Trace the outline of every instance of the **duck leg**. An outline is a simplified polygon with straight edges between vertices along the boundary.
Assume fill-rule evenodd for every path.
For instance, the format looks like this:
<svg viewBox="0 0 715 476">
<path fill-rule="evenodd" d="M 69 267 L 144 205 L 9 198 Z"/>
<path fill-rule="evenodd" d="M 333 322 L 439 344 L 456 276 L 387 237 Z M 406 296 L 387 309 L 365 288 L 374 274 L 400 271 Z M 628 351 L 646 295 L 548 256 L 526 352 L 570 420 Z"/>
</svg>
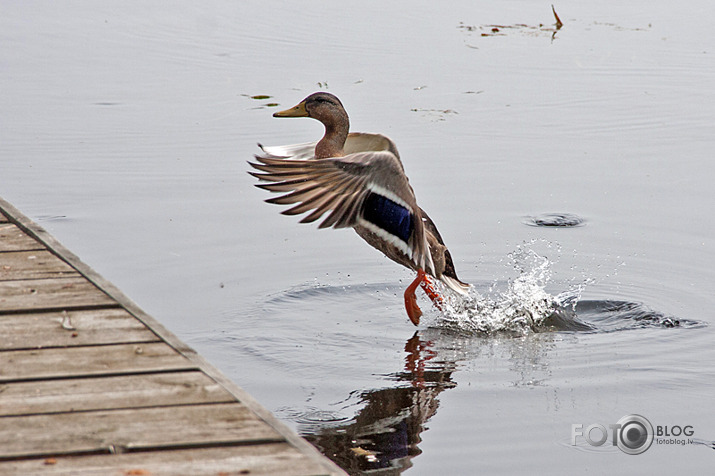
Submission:
<svg viewBox="0 0 715 476">
<path fill-rule="evenodd" d="M 417 303 L 415 292 L 418 286 L 424 281 L 425 277 L 424 270 L 420 269 L 416 278 L 407 288 L 404 293 L 404 298 L 405 306 L 408 316 L 413 324 L 416 326 L 419 324 L 422 312 Z"/>
<path fill-rule="evenodd" d="M 444 299 L 440 293 L 435 289 L 431 280 L 427 275 L 423 273 L 423 278 L 421 284 L 422 289 L 423 289 L 427 296 L 431 299 L 433 303 L 440 311 L 443 310 Z"/>
<path fill-rule="evenodd" d="M 440 311 L 443 310 L 444 299 L 440 293 L 435 289 L 431 280 L 422 269 L 419 269 L 415 280 L 409 285 L 404 294 L 405 306 L 409 317 L 414 325 L 418 325 L 422 312 L 417 303 L 415 292 L 418 285 L 422 287 L 427 296 L 431 299 L 433 303 Z"/>
</svg>

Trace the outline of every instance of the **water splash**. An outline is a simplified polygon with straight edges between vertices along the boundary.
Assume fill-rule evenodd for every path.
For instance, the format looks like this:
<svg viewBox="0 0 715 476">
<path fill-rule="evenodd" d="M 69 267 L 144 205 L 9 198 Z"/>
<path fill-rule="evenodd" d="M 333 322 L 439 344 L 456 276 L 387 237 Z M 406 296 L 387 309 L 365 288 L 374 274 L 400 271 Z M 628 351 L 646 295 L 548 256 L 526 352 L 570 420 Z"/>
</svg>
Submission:
<svg viewBox="0 0 715 476">
<path fill-rule="evenodd" d="M 533 240 L 523 243 L 507 256 L 512 269 L 519 274 L 514 278 L 509 278 L 505 283 L 497 281 L 490 286 L 483 296 L 473 287 L 468 298 L 450 296 L 435 326 L 464 333 L 525 335 L 534 332 L 557 331 L 584 331 L 607 332 L 654 327 L 667 328 L 687 328 L 703 326 L 701 322 L 665 315 L 641 303 L 616 300 L 583 300 L 582 296 L 587 287 L 598 283 L 598 279 L 585 274 L 571 280 L 566 290 L 556 295 L 547 292 L 546 287 L 551 282 L 553 265 L 559 261 L 562 251 L 559 244 L 541 240 Z M 535 246 L 545 244 L 549 252 L 556 251 L 556 258 L 552 260 L 535 250 Z"/>
<path fill-rule="evenodd" d="M 505 290 L 499 290 L 498 283 L 493 283 L 484 297 L 473 288 L 467 299 L 449 298 L 437 325 L 463 331 L 488 334 L 502 332 L 522 334 L 539 330 L 551 315 L 566 302 L 574 306 L 585 287 L 584 283 L 558 296 L 553 296 L 545 290 L 552 276 L 552 260 L 538 253 L 533 247 L 537 240 L 520 244 L 508 257 L 513 269 L 519 273 L 516 278 L 508 278 Z M 548 243 L 549 247 L 556 247 L 556 251 L 560 253 L 560 246 Z"/>
</svg>

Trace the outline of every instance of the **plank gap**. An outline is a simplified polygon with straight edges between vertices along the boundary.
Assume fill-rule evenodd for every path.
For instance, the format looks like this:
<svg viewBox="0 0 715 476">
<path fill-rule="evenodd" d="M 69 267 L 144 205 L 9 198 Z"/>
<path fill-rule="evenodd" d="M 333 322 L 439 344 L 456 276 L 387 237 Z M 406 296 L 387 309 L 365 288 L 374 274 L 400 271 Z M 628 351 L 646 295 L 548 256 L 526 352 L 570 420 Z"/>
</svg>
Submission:
<svg viewBox="0 0 715 476">
<path fill-rule="evenodd" d="M 32 281 L 53 280 L 70 279 L 75 278 L 82 277 L 81 274 L 74 270 L 70 271 L 58 272 L 55 274 L 49 276 L 31 277 L 15 277 L 11 279 L 3 279 L 0 275 L 0 284 L 4 281 L 11 281 L 15 282 Z"/>
<path fill-rule="evenodd" d="M 5 315 L 36 313 L 47 313 L 67 311 L 67 312 L 90 311 L 96 310 L 117 309 L 123 308 L 117 302 L 109 304 L 83 305 L 74 306 L 56 307 L 51 306 L 36 308 L 24 309 L 20 308 L 0 310 L 0 316 Z M 52 278 L 55 279 L 64 279 L 62 278 Z"/>
<path fill-rule="evenodd" d="M 10 250 L 8 249 L 0 249 L 0 255 L 7 253 L 23 252 L 42 251 L 47 250 L 47 248 L 41 246 L 38 242 L 34 242 L 37 243 L 37 247 L 33 248 L 34 247 L 24 247 L 17 249 Z"/>
<path fill-rule="evenodd" d="M 123 448 L 123 453 L 143 453 L 155 451 L 172 451 L 192 449 L 217 448 L 230 447 L 240 447 L 266 445 L 279 443 L 283 443 L 287 440 L 281 437 L 273 438 L 260 438 L 243 440 L 196 443 L 177 444 L 150 446 L 144 446 L 135 448 L 131 447 Z"/>
<path fill-rule="evenodd" d="M 139 409 L 145 409 L 149 410 L 154 409 L 173 408 L 177 408 L 195 406 L 218 405 L 230 405 L 240 403 L 235 397 L 229 400 L 221 401 L 212 401 L 170 404 L 163 404 L 140 406 L 134 405 L 119 407 L 90 409 L 84 410 L 85 409 L 66 411 L 54 411 L 42 412 L 20 413 L 8 415 L 0 415 L 0 425 L 3 418 L 26 417 L 41 416 L 85 414 L 89 414 L 101 412 L 104 413 L 116 411 L 123 411 Z M 152 451 L 150 449 L 145 451 Z"/>
<path fill-rule="evenodd" d="M 0 354 L 4 352 L 23 351 L 36 351 L 60 349 L 78 349 L 90 347 L 106 347 L 124 345 L 133 344 L 131 345 L 149 344 L 164 343 L 158 336 L 157 338 L 138 341 L 127 341 L 103 343 L 91 343 L 75 345 L 51 345 L 45 346 L 23 347 L 4 349 L 0 349 Z"/>
<path fill-rule="evenodd" d="M 0 462 L 22 461 L 26 461 L 51 458 L 54 457 L 72 457 L 85 456 L 108 455 L 137 454 L 156 452 L 164 452 L 219 448 L 248 447 L 281 444 L 286 444 L 286 439 L 279 437 L 274 438 L 258 438 L 251 440 L 222 441 L 214 442 L 161 445 L 132 448 L 119 445 L 108 445 L 106 449 L 51 452 L 43 453 L 38 453 L 22 456 L 6 456 L 0 455 Z"/>
<path fill-rule="evenodd" d="M 160 369 L 136 370 L 110 372 L 93 374 L 89 373 L 87 374 L 46 376 L 42 377 L 14 378 L 0 379 L 0 386 L 6 384 L 30 382 L 63 380 L 91 378 L 108 378 L 125 376 L 140 375 L 159 374 L 192 371 L 202 371 L 201 367 L 194 365 L 188 365 L 185 367 L 176 367 L 164 370 Z"/>
<path fill-rule="evenodd" d="M 108 449 L 98 449 L 96 450 L 88 450 L 72 452 L 73 451 L 63 452 L 58 452 L 43 454 L 36 454 L 25 456 L 20 455 L 14 456 L 10 456 L 0 455 L 0 462 L 27 461 L 42 459 L 46 459 L 52 457 L 75 457 L 88 456 L 111 455 L 111 451 Z"/>
</svg>

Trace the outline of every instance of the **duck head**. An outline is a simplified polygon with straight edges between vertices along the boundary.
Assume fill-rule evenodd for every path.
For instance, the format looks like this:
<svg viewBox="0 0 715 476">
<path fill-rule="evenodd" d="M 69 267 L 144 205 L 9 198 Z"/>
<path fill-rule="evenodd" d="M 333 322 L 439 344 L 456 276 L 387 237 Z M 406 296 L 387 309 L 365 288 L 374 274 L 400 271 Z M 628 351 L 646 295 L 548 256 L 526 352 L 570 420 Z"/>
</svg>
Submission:
<svg viewBox="0 0 715 476">
<path fill-rule="evenodd" d="M 349 132 L 349 118 L 340 100 L 332 94 L 324 92 L 317 92 L 307 97 L 294 107 L 274 113 L 273 117 L 309 117 L 320 121 L 325 127 L 325 135 L 316 146 L 315 158 L 324 158 L 342 156 L 344 144 Z"/>
</svg>

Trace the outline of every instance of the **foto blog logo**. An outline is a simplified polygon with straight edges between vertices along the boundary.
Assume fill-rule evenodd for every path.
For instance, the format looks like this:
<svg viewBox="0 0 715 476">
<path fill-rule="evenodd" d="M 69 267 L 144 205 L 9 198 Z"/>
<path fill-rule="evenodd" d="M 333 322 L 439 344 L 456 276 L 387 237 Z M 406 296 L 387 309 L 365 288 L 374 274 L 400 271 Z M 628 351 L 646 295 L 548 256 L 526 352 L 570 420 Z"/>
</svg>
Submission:
<svg viewBox="0 0 715 476">
<path fill-rule="evenodd" d="M 609 424 L 611 444 L 618 447 L 622 451 L 627 454 L 633 455 L 640 454 L 646 451 L 652 444 L 654 436 L 653 426 L 648 420 L 640 415 L 634 414 L 623 416 L 616 424 Z M 584 429 L 582 424 L 573 424 L 571 434 L 571 444 L 576 446 L 576 438 L 580 436 L 584 438 L 591 446 L 599 447 L 605 444 L 609 438 L 609 433 L 607 429 L 604 425 L 595 422 Z"/>
<path fill-rule="evenodd" d="M 584 428 L 583 424 L 572 424 L 571 439 L 571 444 L 576 446 L 578 437 L 582 438 L 590 445 L 596 447 L 604 446 L 610 438 L 611 446 L 616 446 L 625 453 L 631 455 L 641 454 L 650 448 L 655 440 L 658 444 L 675 445 L 683 445 L 696 443 L 692 438 L 694 431 L 692 425 L 657 426 L 654 432 L 654 427 L 649 420 L 639 414 L 630 414 L 621 418 L 617 423 L 605 426 L 596 422 Z"/>
</svg>

